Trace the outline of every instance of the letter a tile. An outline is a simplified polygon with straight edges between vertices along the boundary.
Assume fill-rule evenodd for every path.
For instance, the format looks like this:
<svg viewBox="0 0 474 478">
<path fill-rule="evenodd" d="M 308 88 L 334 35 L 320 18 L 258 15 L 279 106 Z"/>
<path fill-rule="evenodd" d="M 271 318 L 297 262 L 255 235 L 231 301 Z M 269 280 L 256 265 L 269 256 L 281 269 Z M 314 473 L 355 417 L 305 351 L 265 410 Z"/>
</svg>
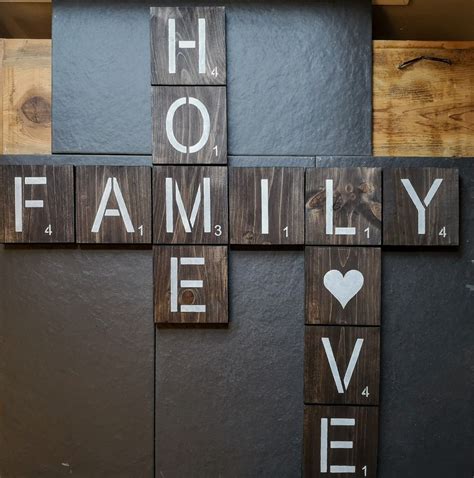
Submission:
<svg viewBox="0 0 474 478">
<path fill-rule="evenodd" d="M 116 166 L 81 166 L 76 168 L 76 208 L 77 242 L 82 243 L 111 244 L 131 243 L 136 244 L 150 244 L 152 235 L 151 226 L 151 167 L 141 166 L 120 167 Z"/>
<path fill-rule="evenodd" d="M 370 407 L 328 406 L 307 405 L 304 411 L 304 466 L 303 474 L 304 478 L 345 478 L 349 477 L 366 478 L 377 478 L 378 417 L 378 407 Z"/>
<path fill-rule="evenodd" d="M 226 87 L 152 87 L 153 160 L 154 164 L 227 164 L 227 131 L 226 108 Z"/>
<path fill-rule="evenodd" d="M 380 337 L 380 327 L 315 326 L 305 326 L 305 374 L 304 397 L 305 403 L 361 405 L 377 405 L 379 401 Z"/>
<path fill-rule="evenodd" d="M 383 194 L 384 206 L 384 244 L 389 245 L 412 246 L 454 246 L 459 244 L 459 174 L 457 169 L 435 168 L 398 168 L 384 170 L 384 190 Z"/>
</svg>

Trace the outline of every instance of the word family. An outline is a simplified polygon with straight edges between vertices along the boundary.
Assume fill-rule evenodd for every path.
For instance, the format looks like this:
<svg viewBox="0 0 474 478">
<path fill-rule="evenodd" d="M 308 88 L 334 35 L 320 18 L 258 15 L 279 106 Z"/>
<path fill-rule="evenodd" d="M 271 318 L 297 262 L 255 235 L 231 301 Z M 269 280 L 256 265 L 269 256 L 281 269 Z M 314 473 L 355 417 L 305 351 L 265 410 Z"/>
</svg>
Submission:
<svg viewBox="0 0 474 478">
<path fill-rule="evenodd" d="M 339 245 L 453 246 L 459 243 L 458 172 L 453 169 L 387 169 L 383 171 L 383 196 L 381 170 L 373 168 L 249 168 L 228 168 L 224 166 L 53 166 L 47 165 L 21 166 L 0 166 L 2 212 L 0 219 L 0 240 L 4 243 L 174 244 L 233 245 Z"/>
</svg>

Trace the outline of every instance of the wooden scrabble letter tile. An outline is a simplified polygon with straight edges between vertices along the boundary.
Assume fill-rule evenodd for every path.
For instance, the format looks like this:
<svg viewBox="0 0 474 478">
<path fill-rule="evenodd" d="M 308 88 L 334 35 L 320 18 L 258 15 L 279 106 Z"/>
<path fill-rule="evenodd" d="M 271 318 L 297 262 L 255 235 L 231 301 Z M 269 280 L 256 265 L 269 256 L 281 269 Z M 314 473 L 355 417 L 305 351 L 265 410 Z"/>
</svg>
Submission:
<svg viewBox="0 0 474 478">
<path fill-rule="evenodd" d="M 381 170 L 376 168 L 313 168 L 306 171 L 306 244 L 337 245 L 381 245 L 382 215 Z"/>
<path fill-rule="evenodd" d="M 151 168 L 144 166 L 123 167 L 119 166 L 81 166 L 76 168 L 76 207 L 77 241 L 81 243 L 113 244 L 126 243 L 146 244 L 151 242 L 152 233 L 151 228 Z"/>
<path fill-rule="evenodd" d="M 379 248 L 306 247 L 305 255 L 306 319 L 306 324 L 351 325 L 380 325 L 381 279 L 381 252 Z"/>
<path fill-rule="evenodd" d="M 228 239 L 228 204 L 227 181 L 227 168 L 215 166 L 155 166 L 153 174 L 153 195 L 154 211 L 153 215 L 154 243 L 163 244 L 226 244 Z"/>
<path fill-rule="evenodd" d="M 153 85 L 226 85 L 226 79 L 225 7 L 151 7 L 151 68 Z"/>
<path fill-rule="evenodd" d="M 365 405 L 377 405 L 379 401 L 380 335 L 380 327 L 317 326 L 305 326 L 305 370 L 304 399 L 305 403 Z"/>
<path fill-rule="evenodd" d="M 378 416 L 378 407 L 358 407 L 307 405 L 304 411 L 304 468 L 303 477 L 308 478 L 323 478 L 332 477 L 336 478 L 359 477 L 377 478 Z"/>
<path fill-rule="evenodd" d="M 74 243 L 74 166 L 54 166 L 38 165 L 36 166 L 0 166 L 0 211 L 3 216 L 3 228 L 2 239 L 7 243 Z"/>
<path fill-rule="evenodd" d="M 230 209 L 231 243 L 236 244 L 268 245 L 283 244 L 304 244 L 304 238 L 304 169 L 300 168 L 231 168 L 229 176 L 230 188 Z"/>
<path fill-rule="evenodd" d="M 155 322 L 159 324 L 226 324 L 228 320 L 228 281 L 227 248 L 223 246 L 155 246 L 154 251 Z"/>
<path fill-rule="evenodd" d="M 459 177 L 457 169 L 430 168 L 398 168 L 384 170 L 384 215 L 386 220 L 384 224 L 384 244 L 389 245 L 416 246 L 453 246 L 459 244 Z"/>
<path fill-rule="evenodd" d="M 157 164 L 227 164 L 227 134 L 226 87 L 152 87 L 153 158 L 153 162 Z"/>
</svg>

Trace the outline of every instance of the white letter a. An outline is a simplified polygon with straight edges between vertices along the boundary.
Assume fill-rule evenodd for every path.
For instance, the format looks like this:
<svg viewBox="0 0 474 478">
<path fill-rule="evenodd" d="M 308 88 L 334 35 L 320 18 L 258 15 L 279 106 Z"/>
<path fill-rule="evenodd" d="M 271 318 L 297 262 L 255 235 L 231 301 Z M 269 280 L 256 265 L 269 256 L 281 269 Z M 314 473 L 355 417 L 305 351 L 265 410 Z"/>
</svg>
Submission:
<svg viewBox="0 0 474 478">
<path fill-rule="evenodd" d="M 91 232 L 96 233 L 98 232 L 101 226 L 104 216 L 122 216 L 124 224 L 128 233 L 132 233 L 135 232 L 126 206 L 123 197 L 120 187 L 116 178 L 108 178 L 106 184 L 99 206 L 92 228 Z M 112 188 L 116 199 L 119 209 L 106 209 L 107 204 L 111 194 Z"/>
</svg>

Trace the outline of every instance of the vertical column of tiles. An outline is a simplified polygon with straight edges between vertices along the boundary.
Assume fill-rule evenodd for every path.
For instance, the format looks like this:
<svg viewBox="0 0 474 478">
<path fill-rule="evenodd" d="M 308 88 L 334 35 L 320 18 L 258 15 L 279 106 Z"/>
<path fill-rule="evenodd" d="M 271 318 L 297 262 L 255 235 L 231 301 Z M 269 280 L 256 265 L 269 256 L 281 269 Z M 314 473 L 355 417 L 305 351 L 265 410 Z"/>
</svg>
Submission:
<svg viewBox="0 0 474 478">
<path fill-rule="evenodd" d="M 154 170 L 153 175 L 154 243 L 155 311 L 155 322 L 159 324 L 222 324 L 228 322 L 227 271 L 228 218 L 227 157 L 226 62 L 225 10 L 221 7 L 151 7 L 151 44 L 153 155 Z"/>
<path fill-rule="evenodd" d="M 305 411 L 304 434 L 304 476 L 311 477 L 335 476 L 376 476 L 380 361 L 381 269 L 381 249 L 359 245 L 381 245 L 381 175 L 379 170 L 370 168 L 337 169 L 308 169 L 306 180 L 306 243 L 321 246 L 307 246 L 305 252 L 305 294 L 306 310 L 304 391 Z"/>
</svg>

